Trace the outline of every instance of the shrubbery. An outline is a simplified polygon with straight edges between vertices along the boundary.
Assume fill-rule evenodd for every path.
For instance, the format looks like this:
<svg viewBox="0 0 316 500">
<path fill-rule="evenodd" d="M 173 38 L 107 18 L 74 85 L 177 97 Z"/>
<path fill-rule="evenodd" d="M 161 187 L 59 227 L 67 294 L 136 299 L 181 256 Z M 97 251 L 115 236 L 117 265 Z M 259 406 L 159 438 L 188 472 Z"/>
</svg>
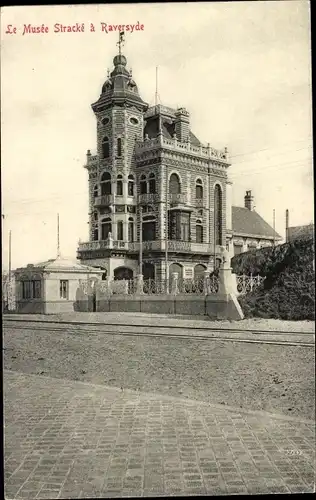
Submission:
<svg viewBox="0 0 316 500">
<path fill-rule="evenodd" d="M 232 260 L 233 272 L 237 274 L 255 275 L 266 276 L 263 284 L 252 292 L 239 298 L 241 306 L 246 317 L 274 318 L 288 320 L 315 320 L 315 285 L 313 264 L 314 260 L 314 243 L 313 238 L 307 236 L 294 241 L 273 247 L 256 250 L 235 256 Z"/>
</svg>

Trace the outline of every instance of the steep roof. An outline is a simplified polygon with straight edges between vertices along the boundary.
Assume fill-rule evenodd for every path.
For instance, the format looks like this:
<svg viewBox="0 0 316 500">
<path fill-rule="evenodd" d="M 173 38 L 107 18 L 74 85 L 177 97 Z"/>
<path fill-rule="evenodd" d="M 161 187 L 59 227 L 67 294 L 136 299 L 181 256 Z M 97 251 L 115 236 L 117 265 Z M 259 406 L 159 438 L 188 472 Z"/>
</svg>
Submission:
<svg viewBox="0 0 316 500">
<path fill-rule="evenodd" d="M 232 229 L 233 233 L 238 234 L 244 234 L 256 236 L 265 238 L 281 240 L 282 238 L 278 233 L 274 231 L 272 227 L 254 210 L 249 210 L 248 208 L 233 206 L 232 209 Z"/>
<path fill-rule="evenodd" d="M 144 130 L 144 136 L 148 135 L 149 139 L 157 137 L 159 130 L 159 116 L 157 115 L 147 119 Z M 168 118 L 161 115 L 161 120 L 162 132 L 163 136 L 168 139 L 172 139 L 175 133 L 175 124 L 172 118 Z M 190 131 L 190 143 L 195 146 L 200 146 L 201 144 L 195 135 Z"/>
</svg>

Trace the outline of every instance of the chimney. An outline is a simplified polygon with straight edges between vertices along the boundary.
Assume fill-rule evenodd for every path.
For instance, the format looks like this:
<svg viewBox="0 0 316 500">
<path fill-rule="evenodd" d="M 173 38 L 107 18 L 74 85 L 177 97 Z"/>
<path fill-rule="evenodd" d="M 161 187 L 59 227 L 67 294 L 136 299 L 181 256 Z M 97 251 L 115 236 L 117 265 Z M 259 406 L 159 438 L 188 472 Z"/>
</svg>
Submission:
<svg viewBox="0 0 316 500">
<path fill-rule="evenodd" d="M 184 108 L 179 108 L 176 113 L 175 116 L 175 130 L 176 136 L 179 141 L 184 142 L 189 140 L 189 115 L 188 111 Z"/>
<path fill-rule="evenodd" d="M 251 211 L 253 210 L 254 206 L 254 198 L 253 198 L 251 190 L 247 191 L 246 192 L 246 196 L 245 194 L 244 200 L 245 208 L 246 208 Z"/>
</svg>

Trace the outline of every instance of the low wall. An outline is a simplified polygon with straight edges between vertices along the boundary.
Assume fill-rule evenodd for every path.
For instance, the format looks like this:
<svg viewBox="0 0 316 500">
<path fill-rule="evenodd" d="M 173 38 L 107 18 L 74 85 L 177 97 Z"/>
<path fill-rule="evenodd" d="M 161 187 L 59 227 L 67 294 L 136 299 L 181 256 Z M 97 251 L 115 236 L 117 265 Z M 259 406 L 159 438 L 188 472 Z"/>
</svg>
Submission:
<svg viewBox="0 0 316 500">
<path fill-rule="evenodd" d="M 142 313 L 183 315 L 194 316 L 200 315 L 203 316 L 207 315 L 212 319 L 227 319 L 236 320 L 244 318 L 237 300 L 237 299 L 229 294 L 214 294 L 206 296 L 202 295 L 170 295 L 115 295 L 108 296 L 97 292 L 96 297 L 95 312 L 138 312 Z M 87 296 L 85 298 L 81 296 L 74 305 L 74 310 L 84 312 L 93 311 L 91 301 L 91 297 Z"/>
<path fill-rule="evenodd" d="M 16 311 L 17 313 L 26 314 L 45 314 L 45 306 L 43 301 L 39 300 L 19 300 L 21 301 L 16 301 Z"/>
</svg>

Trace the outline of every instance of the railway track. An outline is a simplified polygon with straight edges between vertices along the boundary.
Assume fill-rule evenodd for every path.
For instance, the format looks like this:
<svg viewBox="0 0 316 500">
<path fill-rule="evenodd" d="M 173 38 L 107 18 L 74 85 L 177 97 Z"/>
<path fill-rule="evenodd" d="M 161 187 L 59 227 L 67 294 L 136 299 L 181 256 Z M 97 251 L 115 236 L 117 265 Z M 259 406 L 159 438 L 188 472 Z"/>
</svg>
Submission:
<svg viewBox="0 0 316 500">
<path fill-rule="evenodd" d="M 69 327 L 66 334 L 75 336 L 88 335 L 96 336 L 105 335 L 110 335 L 134 337 L 138 337 L 143 336 L 147 337 L 162 338 L 166 337 L 194 341 L 208 341 L 213 340 L 226 342 L 250 343 L 295 346 L 313 348 L 315 344 L 314 333 L 292 332 L 279 332 L 234 329 L 202 328 L 184 327 L 180 325 L 173 326 L 161 325 L 153 325 L 135 324 L 131 325 L 110 323 L 106 324 L 98 323 L 85 323 L 79 322 L 28 320 L 4 318 L 3 326 L 13 329 L 58 333 L 65 332 L 65 324 Z"/>
</svg>

